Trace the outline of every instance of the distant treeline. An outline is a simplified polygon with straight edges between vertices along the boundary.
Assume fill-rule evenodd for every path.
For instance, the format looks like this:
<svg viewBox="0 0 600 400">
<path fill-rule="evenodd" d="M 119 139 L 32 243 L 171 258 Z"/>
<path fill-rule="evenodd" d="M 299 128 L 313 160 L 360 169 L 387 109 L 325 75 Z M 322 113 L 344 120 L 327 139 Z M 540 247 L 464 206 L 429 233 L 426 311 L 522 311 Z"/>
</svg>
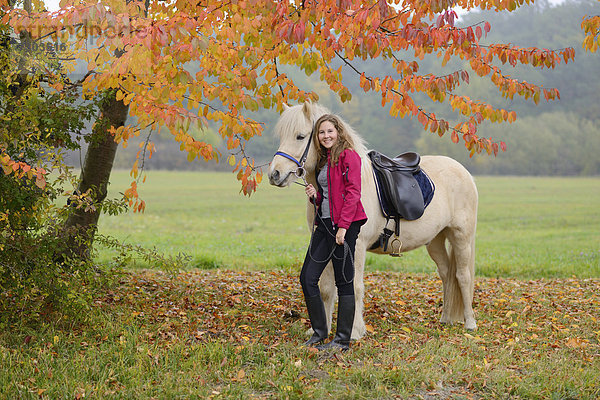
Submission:
<svg viewBox="0 0 600 400">
<path fill-rule="evenodd" d="M 466 26 L 488 20 L 493 28 L 484 43 L 508 43 L 524 47 L 536 47 L 556 50 L 572 46 L 576 52 L 576 60 L 551 71 L 522 67 L 514 69 L 508 65 L 503 66 L 504 72 L 521 80 L 559 89 L 562 100 L 546 103 L 543 99 L 537 107 L 531 100 L 502 98 L 497 89 L 487 80 L 478 78 L 475 73 L 470 73 L 470 85 L 460 88 L 468 97 L 487 101 L 495 107 L 518 111 L 518 120 L 511 124 L 482 124 L 479 129 L 479 135 L 506 142 L 508 149 L 496 157 L 483 154 L 470 158 L 462 143 L 453 144 L 448 134 L 441 138 L 423 129 L 415 118 L 395 119 L 389 116 L 389 107 L 382 108 L 380 95 L 363 92 L 358 85 L 358 75 L 344 66 L 344 82 L 353 92 L 352 101 L 342 104 L 317 77 L 307 77 L 300 71 L 284 70 L 307 90 L 313 90 L 319 94 L 321 104 L 340 114 L 356 128 L 366 140 L 369 147 L 393 155 L 406 151 L 416 151 L 422 154 L 443 154 L 458 159 L 474 174 L 546 175 L 600 175 L 600 53 L 585 53 L 581 46 L 583 39 L 581 20 L 583 16 L 600 14 L 600 2 L 593 0 L 572 0 L 557 6 L 541 1 L 511 13 L 475 12 L 462 17 L 457 26 Z M 215 131 L 207 130 L 195 134 L 221 149 L 224 156 L 219 164 L 197 161 L 190 164 L 176 142 L 166 133 L 150 135 L 158 150 L 145 164 L 147 169 L 174 169 L 181 170 L 204 169 L 231 169 L 225 161 L 228 153 Z M 278 116 L 274 111 L 262 111 L 252 116 L 265 126 L 264 136 L 253 139 L 247 146 L 248 154 L 256 158 L 258 164 L 270 161 L 279 143 L 272 132 Z M 440 68 L 440 59 L 433 57 L 418 61 L 421 66 L 419 73 L 445 74 L 468 67 L 455 62 Z M 118 150 L 116 168 L 129 168 L 139 148 L 139 142 Z M 383 75 L 392 68 L 380 62 L 370 63 L 354 60 L 358 69 L 372 75 Z M 445 114 L 443 109 L 424 98 L 419 98 L 428 110 L 453 122 L 458 116 Z M 413 59 L 410 54 L 399 55 L 408 61 Z M 142 142 L 148 136 L 146 132 L 139 137 Z M 75 155 L 75 164 L 79 164 L 79 156 Z"/>
</svg>

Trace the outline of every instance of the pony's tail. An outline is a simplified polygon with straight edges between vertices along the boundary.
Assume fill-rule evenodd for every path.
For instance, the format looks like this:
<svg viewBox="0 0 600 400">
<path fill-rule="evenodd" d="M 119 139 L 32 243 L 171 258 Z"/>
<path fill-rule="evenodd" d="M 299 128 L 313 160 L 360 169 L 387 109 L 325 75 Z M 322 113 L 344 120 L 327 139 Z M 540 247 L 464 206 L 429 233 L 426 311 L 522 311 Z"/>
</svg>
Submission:
<svg viewBox="0 0 600 400">
<path fill-rule="evenodd" d="M 464 322 L 464 305 L 462 293 L 457 277 L 458 265 L 455 252 L 451 244 L 449 244 L 449 265 L 447 282 L 446 299 L 445 297 L 448 322 Z M 474 289 L 474 261 L 475 253 L 474 244 L 475 246 L 474 239 L 471 244 L 471 253 L 469 259 L 468 272 L 470 276 L 469 282 L 468 293 L 469 298 L 473 299 Z"/>
</svg>

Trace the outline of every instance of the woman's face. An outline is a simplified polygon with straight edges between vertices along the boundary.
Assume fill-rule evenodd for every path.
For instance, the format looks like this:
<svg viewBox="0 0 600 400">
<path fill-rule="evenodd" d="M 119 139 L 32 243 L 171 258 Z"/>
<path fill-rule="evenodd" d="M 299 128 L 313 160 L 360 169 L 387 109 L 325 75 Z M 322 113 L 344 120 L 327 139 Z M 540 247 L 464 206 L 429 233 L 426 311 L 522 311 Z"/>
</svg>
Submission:
<svg viewBox="0 0 600 400">
<path fill-rule="evenodd" d="M 318 138 L 319 142 L 323 147 L 327 149 L 331 149 L 338 140 L 338 132 L 333 123 L 329 121 L 323 121 L 319 127 L 318 134 Z"/>
</svg>

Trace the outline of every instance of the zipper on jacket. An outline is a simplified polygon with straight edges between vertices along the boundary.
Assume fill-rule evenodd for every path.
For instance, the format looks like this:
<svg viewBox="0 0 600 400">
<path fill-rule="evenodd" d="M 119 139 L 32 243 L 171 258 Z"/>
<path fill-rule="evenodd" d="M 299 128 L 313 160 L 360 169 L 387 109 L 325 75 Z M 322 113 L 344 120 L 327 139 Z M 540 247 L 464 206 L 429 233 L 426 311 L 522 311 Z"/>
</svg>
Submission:
<svg viewBox="0 0 600 400">
<path fill-rule="evenodd" d="M 331 183 L 331 176 L 330 178 L 331 170 L 331 150 L 329 150 L 328 153 L 328 158 L 327 162 L 328 166 L 327 173 L 328 197 L 331 221 L 332 221 L 332 225 L 335 226 L 334 215 L 334 210 L 333 210 L 331 198 L 332 198 Z"/>
</svg>

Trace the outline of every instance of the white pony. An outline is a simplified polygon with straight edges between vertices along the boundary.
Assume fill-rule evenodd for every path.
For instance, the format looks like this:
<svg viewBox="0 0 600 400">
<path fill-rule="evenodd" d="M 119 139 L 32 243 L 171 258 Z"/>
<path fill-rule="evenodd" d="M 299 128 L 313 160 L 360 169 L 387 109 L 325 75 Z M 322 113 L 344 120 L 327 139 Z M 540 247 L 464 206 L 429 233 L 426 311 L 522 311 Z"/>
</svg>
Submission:
<svg viewBox="0 0 600 400">
<path fill-rule="evenodd" d="M 430 256 L 436 264 L 443 286 L 443 306 L 440 322 L 445 323 L 464 322 L 464 327 L 469 330 L 477 329 L 472 306 L 474 287 L 475 240 L 477 216 L 478 194 L 473 178 L 463 166 L 453 159 L 442 156 L 422 156 L 420 165 L 436 186 L 433 199 L 419 219 L 412 221 L 401 220 L 400 238 L 392 237 L 386 253 L 398 251 L 399 242 L 403 253 L 425 245 Z M 297 172 L 300 166 L 306 170 L 306 181 L 316 186 L 316 150 L 309 142 L 314 123 L 321 116 L 330 112 L 325 107 L 306 101 L 304 104 L 291 107 L 286 106 L 275 128 L 280 140 L 279 150 L 270 164 L 268 175 L 271 184 L 280 187 L 288 186 L 298 179 Z M 365 335 L 366 331 L 363 315 L 364 284 L 363 280 L 366 251 L 376 243 L 386 224 L 386 219 L 383 215 L 379 205 L 372 168 L 364 142 L 349 124 L 342 120 L 345 129 L 351 137 L 362 160 L 362 187 L 361 200 L 368 217 L 367 223 L 362 226 L 355 248 L 355 277 L 354 281 L 356 308 L 352 338 L 358 339 Z M 327 316 L 328 326 L 330 331 L 336 291 L 332 266 L 330 262 L 320 279 L 320 289 Z M 307 218 L 310 229 L 313 225 L 314 215 L 313 205 L 307 201 Z M 382 247 L 369 251 L 384 254 Z M 394 223 L 392 219 L 388 228 L 393 229 Z M 300 163 L 304 153 L 305 163 Z"/>
</svg>

